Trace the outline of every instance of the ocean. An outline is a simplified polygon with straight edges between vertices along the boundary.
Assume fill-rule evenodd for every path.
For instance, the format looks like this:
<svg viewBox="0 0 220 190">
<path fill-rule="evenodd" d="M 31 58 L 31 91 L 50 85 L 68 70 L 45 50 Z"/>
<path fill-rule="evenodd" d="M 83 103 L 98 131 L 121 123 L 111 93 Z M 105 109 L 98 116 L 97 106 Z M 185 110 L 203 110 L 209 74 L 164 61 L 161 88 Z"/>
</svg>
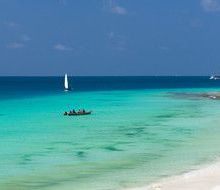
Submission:
<svg viewBox="0 0 220 190">
<path fill-rule="evenodd" d="M 63 77 L 0 77 L 0 190 L 7 190 L 114 190 L 140 186 L 154 182 L 162 178 L 176 175 L 199 168 L 201 165 L 213 162 L 220 157 L 220 101 L 208 99 L 196 94 L 220 91 L 220 80 L 213 81 L 206 77 L 69 77 L 73 92 L 63 92 Z M 76 117 L 63 116 L 64 111 L 81 108 L 93 111 L 91 115 Z"/>
</svg>

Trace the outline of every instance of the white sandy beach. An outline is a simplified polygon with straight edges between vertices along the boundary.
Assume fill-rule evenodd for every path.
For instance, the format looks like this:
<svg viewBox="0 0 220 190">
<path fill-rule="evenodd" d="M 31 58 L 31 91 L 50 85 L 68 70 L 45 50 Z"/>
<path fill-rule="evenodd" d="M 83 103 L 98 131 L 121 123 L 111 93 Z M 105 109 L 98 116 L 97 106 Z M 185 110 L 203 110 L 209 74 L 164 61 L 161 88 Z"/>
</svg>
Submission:
<svg viewBox="0 0 220 190">
<path fill-rule="evenodd" d="M 152 184 L 148 186 L 130 189 L 128 190 L 220 190 L 220 162 L 217 162 L 217 163 L 207 166 L 202 169 L 196 171 L 192 171 L 188 173 L 178 176 L 165 179 L 157 183 Z"/>
</svg>

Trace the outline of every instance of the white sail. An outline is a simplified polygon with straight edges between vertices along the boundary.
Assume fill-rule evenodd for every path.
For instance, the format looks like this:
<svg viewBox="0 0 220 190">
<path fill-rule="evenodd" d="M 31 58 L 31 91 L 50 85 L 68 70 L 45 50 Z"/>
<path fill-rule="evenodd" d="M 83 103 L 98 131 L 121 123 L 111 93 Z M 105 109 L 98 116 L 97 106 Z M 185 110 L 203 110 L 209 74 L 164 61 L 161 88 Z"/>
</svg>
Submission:
<svg viewBox="0 0 220 190">
<path fill-rule="evenodd" d="M 64 86 L 67 91 L 69 89 L 68 80 L 67 74 L 65 74 Z"/>
</svg>

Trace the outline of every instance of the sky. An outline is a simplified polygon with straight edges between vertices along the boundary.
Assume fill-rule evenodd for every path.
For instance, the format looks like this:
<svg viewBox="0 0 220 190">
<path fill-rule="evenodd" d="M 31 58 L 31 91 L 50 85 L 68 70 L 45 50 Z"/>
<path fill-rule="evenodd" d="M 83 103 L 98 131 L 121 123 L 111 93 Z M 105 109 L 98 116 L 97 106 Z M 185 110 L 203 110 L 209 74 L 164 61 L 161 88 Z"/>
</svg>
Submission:
<svg viewBox="0 0 220 190">
<path fill-rule="evenodd" d="M 115 76 L 148 75 L 152 76 L 157 75 L 201 75 L 220 74 L 220 0 L 123 0 L 5 0 L 0 0 L 0 76 L 30 76 L 34 75 L 47 76 L 62 76 L 66 71 L 69 75 L 78 76 Z"/>
</svg>

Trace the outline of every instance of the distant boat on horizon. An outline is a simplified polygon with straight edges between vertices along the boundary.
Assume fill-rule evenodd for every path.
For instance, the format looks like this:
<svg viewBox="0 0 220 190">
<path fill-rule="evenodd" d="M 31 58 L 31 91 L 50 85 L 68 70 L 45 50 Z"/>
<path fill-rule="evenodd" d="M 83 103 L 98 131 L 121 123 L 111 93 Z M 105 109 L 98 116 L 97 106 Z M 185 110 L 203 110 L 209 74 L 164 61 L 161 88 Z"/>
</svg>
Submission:
<svg viewBox="0 0 220 190">
<path fill-rule="evenodd" d="M 72 90 L 70 84 L 69 86 L 68 78 L 67 74 L 65 74 L 64 83 L 64 91 L 71 91 Z"/>
<path fill-rule="evenodd" d="M 212 75 L 212 77 L 211 75 L 209 79 L 212 80 L 219 80 L 220 78 L 220 76 Z"/>
</svg>

